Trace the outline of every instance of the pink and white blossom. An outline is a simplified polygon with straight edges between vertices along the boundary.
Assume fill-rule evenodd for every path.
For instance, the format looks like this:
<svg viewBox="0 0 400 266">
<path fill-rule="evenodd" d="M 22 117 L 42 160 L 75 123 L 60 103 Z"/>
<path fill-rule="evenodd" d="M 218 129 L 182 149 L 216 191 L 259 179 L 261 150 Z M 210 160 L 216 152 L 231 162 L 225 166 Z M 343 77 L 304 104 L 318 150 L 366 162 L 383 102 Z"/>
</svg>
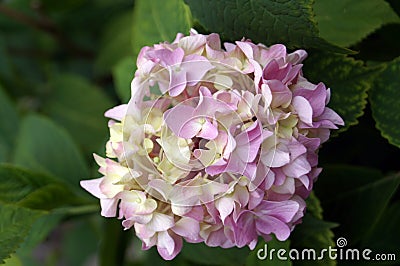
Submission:
<svg viewBox="0 0 400 266">
<path fill-rule="evenodd" d="M 274 236 L 281 241 L 288 239 L 296 224 L 300 223 L 306 207 L 305 202 L 321 170 L 318 166 L 318 150 L 321 144 L 328 140 L 331 130 L 344 123 L 340 116 L 327 106 L 330 99 L 330 91 L 323 83 L 313 84 L 303 76 L 302 63 L 308 54 L 302 49 L 288 54 L 285 45 L 279 44 L 268 47 L 244 39 L 235 43 L 225 43 L 222 47 L 218 34 L 202 35 L 192 30 L 189 37 L 179 33 L 173 43 L 166 42 L 143 48 L 140 52 L 137 61 L 137 70 L 131 85 L 131 98 L 129 103 L 112 108 L 104 114 L 109 118 L 110 138 L 106 146 L 106 158 L 95 155 L 102 178 L 81 181 L 82 187 L 99 199 L 102 208 L 101 215 L 108 217 L 119 217 L 125 230 L 134 230 L 146 249 L 156 246 L 159 253 L 165 260 L 171 260 L 180 252 L 184 241 L 191 243 L 204 242 L 207 246 L 227 248 L 248 246 L 252 250 L 256 245 L 260 235 L 268 242 Z"/>
</svg>

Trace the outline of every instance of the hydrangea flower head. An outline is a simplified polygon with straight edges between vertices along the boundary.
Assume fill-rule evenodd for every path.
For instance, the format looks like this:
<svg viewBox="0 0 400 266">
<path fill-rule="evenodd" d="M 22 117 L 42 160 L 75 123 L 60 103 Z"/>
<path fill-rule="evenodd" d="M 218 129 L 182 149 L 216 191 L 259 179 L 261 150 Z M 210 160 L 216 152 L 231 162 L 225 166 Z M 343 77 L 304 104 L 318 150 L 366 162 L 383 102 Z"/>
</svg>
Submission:
<svg viewBox="0 0 400 266">
<path fill-rule="evenodd" d="M 302 71 L 302 61 L 308 56 L 302 49 L 288 54 L 284 45 L 279 44 L 268 47 L 244 39 L 235 43 L 225 43 L 222 49 L 218 34 L 202 35 L 192 31 L 189 37 L 179 33 L 173 43 L 162 43 L 142 49 L 137 60 L 137 70 L 131 85 L 131 98 L 129 103 L 115 107 L 104 114 L 109 118 L 110 138 L 106 146 L 107 159 L 94 155 L 103 178 L 81 181 L 82 187 L 100 199 L 101 214 L 106 217 L 119 217 L 125 229 L 133 229 L 142 242 L 144 250 L 156 245 L 160 255 L 167 260 L 173 259 L 180 251 L 184 240 L 191 243 L 204 242 L 207 246 L 228 248 L 248 246 L 253 250 L 260 235 L 268 242 L 273 235 L 280 241 L 286 240 L 295 226 L 301 221 L 306 207 L 305 202 L 320 171 L 317 152 L 321 144 L 329 138 L 330 130 L 344 124 L 342 119 L 328 107 L 330 92 L 323 83 L 313 84 L 304 77 Z"/>
</svg>

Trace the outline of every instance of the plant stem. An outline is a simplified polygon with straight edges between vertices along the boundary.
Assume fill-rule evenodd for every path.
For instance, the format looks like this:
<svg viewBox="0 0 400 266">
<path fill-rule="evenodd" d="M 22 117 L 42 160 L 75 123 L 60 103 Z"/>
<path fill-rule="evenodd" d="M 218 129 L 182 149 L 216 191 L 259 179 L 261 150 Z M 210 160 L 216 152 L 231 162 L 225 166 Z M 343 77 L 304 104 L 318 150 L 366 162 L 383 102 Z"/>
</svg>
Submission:
<svg viewBox="0 0 400 266">
<path fill-rule="evenodd" d="M 64 212 L 69 215 L 77 215 L 88 214 L 93 213 L 100 212 L 100 210 L 99 205 L 95 204 L 97 205 L 86 205 L 74 207 L 61 208 L 60 211 L 63 212 Z"/>
<path fill-rule="evenodd" d="M 104 225 L 101 243 L 100 242 L 99 263 L 100 266 L 119 265 L 123 265 L 125 253 L 129 238 L 129 234 L 122 229 L 121 222 L 115 218 L 110 220 L 105 220 Z"/>
</svg>

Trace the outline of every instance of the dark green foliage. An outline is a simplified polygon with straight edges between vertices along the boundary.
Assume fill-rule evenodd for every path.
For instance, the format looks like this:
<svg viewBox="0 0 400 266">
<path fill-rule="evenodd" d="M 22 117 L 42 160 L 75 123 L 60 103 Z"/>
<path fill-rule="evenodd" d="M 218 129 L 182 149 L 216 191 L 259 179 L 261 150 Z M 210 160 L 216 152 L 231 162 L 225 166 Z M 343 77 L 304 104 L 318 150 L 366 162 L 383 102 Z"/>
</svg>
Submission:
<svg viewBox="0 0 400 266">
<path fill-rule="evenodd" d="M 261 238 L 255 250 L 211 248 L 201 244 L 185 244 L 181 253 L 173 262 L 162 261 L 155 248 L 141 252 L 141 243 L 133 237 L 134 231 L 125 232 L 117 219 L 106 221 L 99 215 L 99 204 L 79 187 L 79 181 L 97 176 L 91 152 L 104 153 L 104 146 L 108 137 L 107 120 L 102 114 L 109 108 L 130 99 L 130 84 L 136 68 L 136 57 L 143 46 L 173 40 L 178 32 L 188 34 L 191 27 L 203 33 L 218 32 L 224 41 L 236 41 L 244 37 L 268 45 L 281 42 L 291 49 L 307 49 L 310 57 L 304 61 L 304 75 L 313 82 L 324 82 L 331 90 L 330 106 L 343 117 L 345 124 L 320 151 L 320 160 L 323 170 L 307 203 L 307 211 L 302 223 L 297 225 L 289 240 L 280 242 L 275 239 L 267 243 L 269 249 L 311 248 L 321 249 L 335 246 L 336 239 L 345 236 L 352 248 L 370 248 L 380 253 L 398 252 L 400 213 L 399 175 L 400 143 L 400 99 L 399 2 L 394 0 L 314 0 L 135 0 L 85 0 L 51 1 L 10 0 L 0 3 L 0 163 L 0 182 L 0 265 L 4 260 L 11 265 L 83 265 L 97 256 L 100 265 L 346 265 L 346 261 L 260 261 L 256 252 L 266 244 Z M 47 248 L 49 253 L 43 253 L 41 247 Z M 397 265 L 392 261 L 384 265 Z"/>
</svg>

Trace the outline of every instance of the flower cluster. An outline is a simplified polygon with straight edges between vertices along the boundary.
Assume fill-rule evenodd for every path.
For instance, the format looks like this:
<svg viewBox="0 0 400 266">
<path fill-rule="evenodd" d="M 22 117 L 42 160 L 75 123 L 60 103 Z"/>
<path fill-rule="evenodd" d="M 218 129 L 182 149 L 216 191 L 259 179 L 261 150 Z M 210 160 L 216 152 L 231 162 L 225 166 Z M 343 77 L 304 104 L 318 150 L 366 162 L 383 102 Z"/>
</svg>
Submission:
<svg viewBox="0 0 400 266">
<path fill-rule="evenodd" d="M 224 248 L 249 246 L 253 250 L 260 235 L 267 241 L 273 236 L 282 241 L 288 238 L 295 225 L 300 222 L 305 210 L 305 202 L 320 171 L 317 152 L 320 145 L 328 139 L 331 129 L 337 129 L 336 125 L 343 125 L 343 120 L 332 110 L 326 106 L 330 97 L 330 90 L 322 83 L 315 85 L 303 77 L 301 63 L 307 55 L 302 49 L 288 54 L 285 46 L 280 44 L 267 47 L 244 39 L 235 43 L 225 43 L 222 49 L 218 34 L 202 35 L 192 31 L 190 36 L 178 34 L 173 43 L 163 43 L 142 49 L 137 60 L 137 70 L 131 85 L 132 94 L 129 103 L 118 106 L 105 113 L 109 118 L 110 138 L 106 146 L 107 159 L 94 155 L 103 178 L 81 181 L 81 186 L 100 199 L 103 216 L 123 219 L 122 224 L 126 230 L 133 227 L 145 250 L 156 245 L 160 255 L 167 260 L 174 258 L 181 251 L 183 240 L 192 243 L 204 242 L 208 246 L 219 246 Z"/>
</svg>

